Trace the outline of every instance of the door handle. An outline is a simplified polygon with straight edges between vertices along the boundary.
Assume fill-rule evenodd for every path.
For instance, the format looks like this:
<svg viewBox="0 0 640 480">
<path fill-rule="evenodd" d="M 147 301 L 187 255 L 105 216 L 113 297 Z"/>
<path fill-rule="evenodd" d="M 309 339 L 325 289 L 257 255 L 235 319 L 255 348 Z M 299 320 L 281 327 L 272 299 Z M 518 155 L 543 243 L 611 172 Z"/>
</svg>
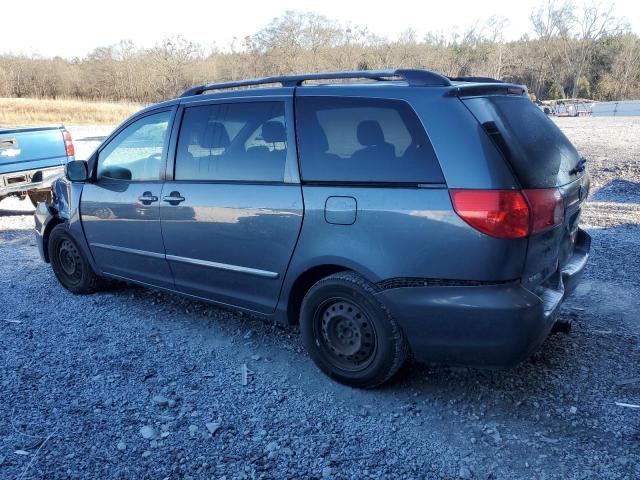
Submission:
<svg viewBox="0 0 640 480">
<path fill-rule="evenodd" d="M 175 206 L 184 201 L 185 199 L 184 197 L 180 195 L 180 193 L 176 191 L 172 191 L 169 195 L 163 197 L 163 201 L 167 202 L 171 205 Z"/>
<path fill-rule="evenodd" d="M 0 138 L 0 157 L 16 157 L 21 154 L 21 150 L 18 146 L 17 140 L 14 138 Z"/>
<path fill-rule="evenodd" d="M 147 191 L 137 198 L 144 205 L 149 205 L 154 202 L 158 202 L 158 197 L 153 195 L 152 194 L 151 192 Z"/>
<path fill-rule="evenodd" d="M 12 148 L 17 146 L 17 140 L 14 138 L 1 138 L 0 141 L 0 148 Z"/>
</svg>

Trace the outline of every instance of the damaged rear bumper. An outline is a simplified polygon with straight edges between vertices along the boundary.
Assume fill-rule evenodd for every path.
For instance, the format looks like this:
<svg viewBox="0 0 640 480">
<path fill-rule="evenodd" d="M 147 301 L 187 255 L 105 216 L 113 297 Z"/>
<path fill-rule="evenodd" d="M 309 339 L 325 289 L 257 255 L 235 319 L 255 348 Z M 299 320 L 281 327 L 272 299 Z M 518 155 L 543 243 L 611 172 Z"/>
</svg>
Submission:
<svg viewBox="0 0 640 480">
<path fill-rule="evenodd" d="M 588 233 L 579 230 L 573 255 L 567 263 L 534 292 L 523 287 L 519 281 L 497 284 L 465 286 L 434 286 L 393 288 L 379 292 L 377 296 L 387 307 L 403 329 L 416 359 L 421 361 L 473 366 L 500 367 L 513 366 L 537 350 L 551 331 L 562 301 L 576 288 L 588 259 L 591 241 Z"/>
<path fill-rule="evenodd" d="M 32 170 L 8 173 L 0 175 L 0 196 L 14 195 L 35 190 L 42 190 L 49 189 L 54 181 L 64 175 L 64 166 L 56 166 L 49 168 L 41 168 Z"/>
</svg>

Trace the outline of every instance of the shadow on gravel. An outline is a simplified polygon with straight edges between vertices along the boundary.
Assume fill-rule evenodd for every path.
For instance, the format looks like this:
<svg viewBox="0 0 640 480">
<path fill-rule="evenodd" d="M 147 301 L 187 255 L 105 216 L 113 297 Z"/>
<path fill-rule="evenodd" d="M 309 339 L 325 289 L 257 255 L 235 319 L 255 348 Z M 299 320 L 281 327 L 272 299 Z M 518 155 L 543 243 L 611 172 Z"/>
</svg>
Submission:
<svg viewBox="0 0 640 480">
<path fill-rule="evenodd" d="M 537 352 L 514 368 L 504 370 L 457 367 L 439 364 L 422 364 L 409 360 L 394 379 L 376 390 L 364 391 L 350 388 L 333 382 L 318 371 L 304 352 L 300 335 L 295 327 L 274 327 L 263 319 L 228 308 L 220 307 L 170 294 L 157 292 L 140 287 L 116 283 L 108 291 L 124 302 L 134 299 L 150 304 L 150 309 L 166 312 L 178 309 L 180 314 L 163 320 L 164 328 L 183 336 L 183 340 L 195 339 L 202 330 L 211 327 L 224 333 L 224 339 L 219 337 L 214 341 L 223 341 L 236 350 L 239 358 L 248 355 L 247 350 L 267 351 L 272 356 L 271 375 L 284 374 L 305 378 L 300 383 L 303 388 L 313 391 L 333 391 L 344 398 L 350 398 L 358 402 L 364 398 L 395 403 L 399 397 L 409 399 L 411 395 L 422 398 L 439 399 L 452 405 L 466 403 L 467 407 L 480 406 L 486 401 L 520 405 L 528 402 L 530 407 L 564 376 L 567 386 L 580 380 L 570 378 L 585 372 L 578 367 L 586 361 L 582 343 L 589 341 L 589 333 L 578 326 L 571 335 L 557 334 L 551 335 Z M 589 368 L 606 371 L 605 365 L 610 363 L 612 352 L 592 350 L 588 355 L 595 366 Z M 560 315 L 577 321 L 579 315 L 571 310 Z M 574 386 L 571 391 L 579 390 Z"/>
<path fill-rule="evenodd" d="M 601 202 L 606 202 L 629 203 L 640 204 L 640 183 L 621 179 L 615 179 L 610 182 L 601 188 L 589 200 Z"/>
<path fill-rule="evenodd" d="M 569 335 L 553 334 L 548 338 L 538 351 L 513 368 L 501 369 L 496 368 L 488 369 L 469 367 L 452 366 L 444 364 L 423 364 L 410 360 L 405 365 L 393 381 L 381 388 L 385 390 L 404 390 L 408 388 L 433 394 L 449 392 L 456 392 L 454 397 L 461 399 L 480 387 L 488 389 L 494 393 L 505 392 L 513 392 L 514 383 L 522 386 L 522 379 L 527 379 L 526 391 L 532 392 L 536 390 L 546 388 L 546 378 L 541 373 L 556 375 L 563 373 L 561 368 L 554 372 L 554 365 L 559 365 L 566 362 L 571 355 L 571 346 L 572 340 Z"/>
<path fill-rule="evenodd" d="M 0 208 L 0 217 L 22 216 L 29 216 L 33 215 L 35 210 L 27 211 L 29 210 L 7 210 Z"/>
</svg>

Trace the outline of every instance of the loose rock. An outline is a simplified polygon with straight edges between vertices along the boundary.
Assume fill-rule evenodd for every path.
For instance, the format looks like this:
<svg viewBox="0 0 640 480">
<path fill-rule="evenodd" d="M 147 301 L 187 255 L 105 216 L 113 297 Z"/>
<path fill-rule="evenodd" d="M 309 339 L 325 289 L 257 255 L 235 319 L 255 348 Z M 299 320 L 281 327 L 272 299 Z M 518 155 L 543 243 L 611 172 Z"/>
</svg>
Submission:
<svg viewBox="0 0 640 480">
<path fill-rule="evenodd" d="M 142 426 L 139 431 L 143 438 L 149 440 L 154 439 L 156 436 L 156 432 L 154 428 L 150 426 Z"/>
</svg>

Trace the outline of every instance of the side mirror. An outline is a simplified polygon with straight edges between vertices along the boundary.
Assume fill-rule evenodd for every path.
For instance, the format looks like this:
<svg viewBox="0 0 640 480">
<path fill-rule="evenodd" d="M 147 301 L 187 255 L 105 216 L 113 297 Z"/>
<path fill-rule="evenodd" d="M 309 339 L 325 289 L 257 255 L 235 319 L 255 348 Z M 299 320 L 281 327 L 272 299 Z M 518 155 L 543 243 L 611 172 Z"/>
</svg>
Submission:
<svg viewBox="0 0 640 480">
<path fill-rule="evenodd" d="M 75 182 L 85 182 L 88 178 L 88 173 L 87 164 L 85 161 L 76 160 L 67 162 L 65 168 L 65 175 L 70 181 Z"/>
</svg>

